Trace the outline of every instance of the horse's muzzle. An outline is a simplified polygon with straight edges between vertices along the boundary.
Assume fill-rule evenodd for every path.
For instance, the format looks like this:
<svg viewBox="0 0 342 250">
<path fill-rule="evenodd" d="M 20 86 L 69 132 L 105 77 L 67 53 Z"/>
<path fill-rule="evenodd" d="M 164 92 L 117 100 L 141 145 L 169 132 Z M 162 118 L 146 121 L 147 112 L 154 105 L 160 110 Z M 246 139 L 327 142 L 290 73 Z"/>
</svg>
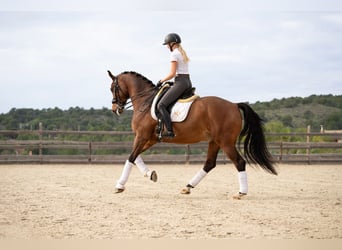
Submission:
<svg viewBox="0 0 342 250">
<path fill-rule="evenodd" d="M 112 104 L 112 112 L 116 114 L 118 116 L 119 116 L 123 113 L 124 109 L 124 108 L 117 104 Z"/>
</svg>

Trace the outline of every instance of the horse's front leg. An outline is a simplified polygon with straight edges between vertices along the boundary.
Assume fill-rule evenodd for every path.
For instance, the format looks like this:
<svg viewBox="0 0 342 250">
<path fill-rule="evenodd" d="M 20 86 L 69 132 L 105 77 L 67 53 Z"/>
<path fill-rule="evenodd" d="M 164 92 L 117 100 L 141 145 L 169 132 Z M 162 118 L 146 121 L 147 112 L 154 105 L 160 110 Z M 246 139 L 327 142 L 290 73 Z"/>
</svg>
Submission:
<svg viewBox="0 0 342 250">
<path fill-rule="evenodd" d="M 142 159 L 140 155 L 140 153 L 141 153 L 153 145 L 153 143 L 152 143 L 147 140 L 141 139 L 137 136 L 134 141 L 133 148 L 133 150 L 125 164 L 120 177 L 117 182 L 115 187 L 116 191 L 116 193 L 120 193 L 124 191 L 125 189 L 125 185 L 128 180 L 129 176 L 134 165 L 136 165 L 141 172 L 143 173 L 143 175 L 148 177 L 154 182 L 158 181 L 157 180 L 157 175 L 155 171 L 153 169 L 152 171 L 148 169 L 148 168 Z"/>
<path fill-rule="evenodd" d="M 143 175 L 144 177 L 148 177 L 151 181 L 156 182 L 157 182 L 157 174 L 155 170 L 150 170 L 146 165 L 143 160 L 141 156 L 139 155 L 134 162 L 136 166 L 137 166 L 139 170 Z"/>
<path fill-rule="evenodd" d="M 129 176 L 131 172 L 131 170 L 134 165 L 133 163 L 132 163 L 128 160 L 126 160 L 125 164 L 120 177 L 117 181 L 115 188 L 115 192 L 118 193 L 120 193 L 124 191 L 125 189 L 125 185 L 128 180 Z"/>
</svg>

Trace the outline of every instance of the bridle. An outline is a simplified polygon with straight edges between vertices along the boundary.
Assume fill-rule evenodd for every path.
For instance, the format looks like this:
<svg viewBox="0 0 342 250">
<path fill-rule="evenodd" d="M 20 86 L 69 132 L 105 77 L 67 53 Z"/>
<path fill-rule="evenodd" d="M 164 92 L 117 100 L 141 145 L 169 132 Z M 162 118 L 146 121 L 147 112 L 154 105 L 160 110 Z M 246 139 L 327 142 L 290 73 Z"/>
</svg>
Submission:
<svg viewBox="0 0 342 250">
<path fill-rule="evenodd" d="M 121 114 L 124 109 L 128 109 L 132 107 L 133 106 L 132 101 L 142 97 L 146 96 L 146 94 L 150 94 L 150 96 L 154 96 L 155 94 L 155 92 L 154 92 L 149 89 L 141 92 L 134 96 L 130 97 L 131 100 L 127 102 L 127 100 L 123 101 L 120 98 L 120 91 L 123 92 L 118 82 L 118 77 L 115 77 L 114 81 L 113 79 L 113 84 L 114 86 L 110 89 L 111 91 L 114 95 L 112 100 L 112 104 L 116 104 L 118 107 L 115 112 L 118 116 Z M 140 112 L 144 112 L 146 110 L 144 109 L 145 110 L 140 110 Z M 129 104 L 129 105 L 127 108 L 126 105 Z M 156 86 L 155 89 L 158 89 Z"/>
<path fill-rule="evenodd" d="M 120 90 L 122 93 L 122 91 L 118 83 L 118 79 L 116 76 L 113 82 L 114 86 L 111 89 L 111 91 L 114 95 L 112 100 L 112 104 L 116 104 L 118 105 L 118 109 L 116 110 L 116 114 L 119 115 L 124 110 L 127 103 L 127 100 L 123 101 L 120 98 Z"/>
</svg>

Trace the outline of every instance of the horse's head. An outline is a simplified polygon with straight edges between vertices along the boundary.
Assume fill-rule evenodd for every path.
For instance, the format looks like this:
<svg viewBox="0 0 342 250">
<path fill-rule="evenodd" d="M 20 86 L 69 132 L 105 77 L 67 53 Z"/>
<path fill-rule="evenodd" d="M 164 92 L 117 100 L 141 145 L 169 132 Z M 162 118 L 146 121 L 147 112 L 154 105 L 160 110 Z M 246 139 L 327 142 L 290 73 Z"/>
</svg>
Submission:
<svg viewBox="0 0 342 250">
<path fill-rule="evenodd" d="M 115 76 L 108 70 L 109 77 L 112 79 L 111 90 L 113 96 L 112 103 L 112 111 L 118 115 L 120 115 L 124 110 L 126 104 L 130 102 L 130 107 L 134 107 L 136 104 L 136 109 L 140 111 L 145 110 L 152 105 L 153 98 L 158 90 L 154 84 L 149 80 L 145 77 L 140 74 L 133 71 L 126 71 L 116 76 Z M 129 102 L 128 99 L 132 99 Z"/>
<path fill-rule="evenodd" d="M 113 97 L 112 102 L 112 111 L 119 116 L 120 115 L 123 113 L 124 109 L 128 99 L 127 94 L 123 92 L 122 88 L 120 87 L 118 77 L 114 76 L 108 69 L 107 73 L 108 71 L 109 76 L 112 80 L 111 88 L 110 89 L 112 93 Z"/>
</svg>

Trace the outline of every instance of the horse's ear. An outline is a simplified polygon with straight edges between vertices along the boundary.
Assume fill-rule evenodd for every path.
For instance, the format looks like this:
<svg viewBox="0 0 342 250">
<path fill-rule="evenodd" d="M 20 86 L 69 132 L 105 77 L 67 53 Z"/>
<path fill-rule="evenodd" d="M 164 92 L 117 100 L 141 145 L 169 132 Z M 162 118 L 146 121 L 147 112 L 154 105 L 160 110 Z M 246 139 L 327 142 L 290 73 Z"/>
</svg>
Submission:
<svg viewBox="0 0 342 250">
<path fill-rule="evenodd" d="M 108 73 L 110 78 L 113 80 L 115 80 L 116 79 L 114 75 L 108 70 L 107 71 Z"/>
</svg>

